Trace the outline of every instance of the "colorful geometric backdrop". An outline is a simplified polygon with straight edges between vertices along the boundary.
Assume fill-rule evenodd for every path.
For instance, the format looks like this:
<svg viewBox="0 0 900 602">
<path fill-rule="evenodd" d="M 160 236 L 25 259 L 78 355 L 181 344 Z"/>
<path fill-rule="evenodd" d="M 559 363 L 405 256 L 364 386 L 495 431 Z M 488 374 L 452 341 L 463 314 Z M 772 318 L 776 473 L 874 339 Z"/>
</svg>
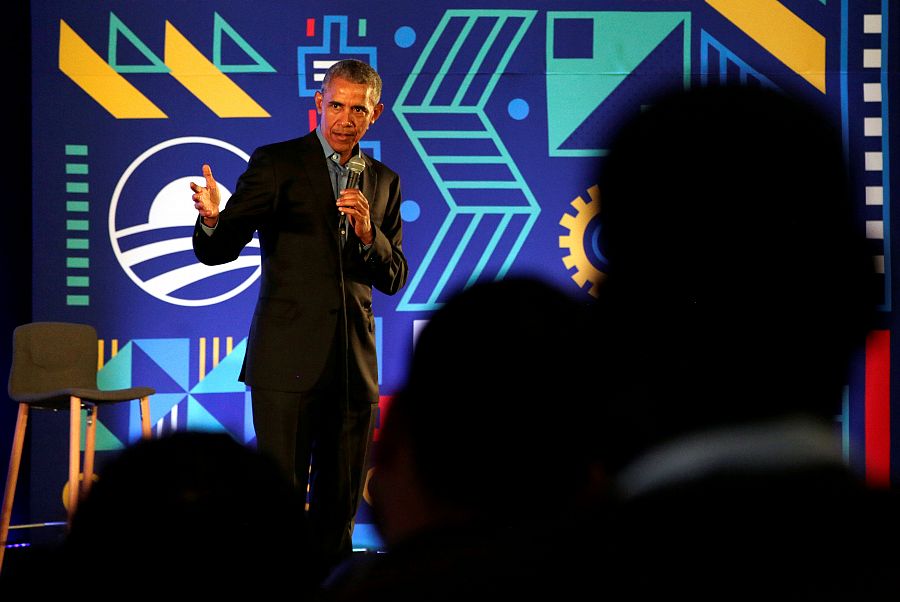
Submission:
<svg viewBox="0 0 900 602">
<path fill-rule="evenodd" d="M 894 331 L 891 191 L 897 168 L 890 158 L 891 97 L 897 98 L 897 5 L 887 0 L 637 0 L 354 3 L 338 0 L 324 4 L 281 1 L 38 1 L 31 2 L 33 92 L 33 318 L 94 323 L 103 341 L 101 383 L 109 388 L 139 384 L 156 387 L 151 408 L 155 432 L 194 428 L 226 431 L 242 442 L 254 443 L 248 393 L 237 378 L 258 287 L 259 249 L 254 243 L 232 264 L 214 267 L 199 265 L 190 249 L 194 212 L 188 184 L 208 161 L 227 196 L 255 146 L 304 134 L 316 125 L 313 95 L 328 65 L 348 56 L 371 62 L 383 75 L 385 113 L 364 140 L 363 150 L 393 167 L 402 175 L 404 247 L 410 266 L 409 284 L 393 298 L 375 293 L 381 390 L 385 404 L 404 378 L 405 361 L 418 329 L 453 291 L 476 281 L 534 272 L 583 295 L 595 295 L 606 270 L 595 219 L 603 207 L 594 172 L 603 159 L 610 133 L 622 119 L 641 110 L 661 87 L 713 85 L 733 81 L 776 88 L 821 105 L 842 128 L 848 160 L 858 185 L 854 193 L 882 279 L 881 322 L 846 389 L 845 410 L 836 419 L 848 460 L 875 483 L 899 478 L 897 430 L 890 397 Z M 64 517 L 61 493 L 66 477 L 50 419 L 33 436 L 47 439 L 32 445 L 33 514 Z M 140 436 L 137 407 L 101 414 L 99 455 L 114 453 Z M 360 510 L 357 546 L 376 546 L 366 503 Z M 446 420 L 470 420 L 462 389 Z M 566 378 L 584 377 L 575 368 Z"/>
</svg>

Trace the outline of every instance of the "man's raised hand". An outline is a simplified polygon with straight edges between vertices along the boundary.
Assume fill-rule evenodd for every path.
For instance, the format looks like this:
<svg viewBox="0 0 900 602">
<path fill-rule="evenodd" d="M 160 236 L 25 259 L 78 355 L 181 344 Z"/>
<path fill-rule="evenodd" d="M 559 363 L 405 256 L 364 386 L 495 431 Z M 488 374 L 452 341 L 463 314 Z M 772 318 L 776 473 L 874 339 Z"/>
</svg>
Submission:
<svg viewBox="0 0 900 602">
<path fill-rule="evenodd" d="M 194 193 L 192 197 L 195 207 L 206 225 L 212 227 L 218 221 L 220 198 L 217 183 L 213 177 L 210 166 L 207 163 L 202 166 L 203 175 L 206 181 L 206 186 L 204 187 L 192 182 L 190 184 L 191 189 Z"/>
</svg>

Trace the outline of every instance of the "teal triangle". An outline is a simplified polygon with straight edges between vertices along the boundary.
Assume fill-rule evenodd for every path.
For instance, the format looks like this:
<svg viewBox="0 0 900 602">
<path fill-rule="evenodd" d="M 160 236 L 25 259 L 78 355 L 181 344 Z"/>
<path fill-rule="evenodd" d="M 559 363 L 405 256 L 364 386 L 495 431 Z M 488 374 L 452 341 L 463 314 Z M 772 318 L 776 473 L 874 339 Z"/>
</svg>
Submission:
<svg viewBox="0 0 900 602">
<path fill-rule="evenodd" d="M 161 368 L 185 391 L 189 390 L 190 340 L 186 338 L 180 339 L 138 339 L 133 342 Z"/>
<path fill-rule="evenodd" d="M 223 73 L 267 73 L 276 71 L 230 24 L 216 12 L 214 18 L 213 62 Z M 253 61 L 249 64 L 223 64 L 222 59 L 222 40 L 223 34 L 236 44 L 244 54 Z"/>
<path fill-rule="evenodd" d="M 238 380 L 243 362 L 246 348 L 246 337 L 225 358 L 191 389 L 191 393 L 214 393 L 241 392 L 246 389 L 245 384 Z"/>
<path fill-rule="evenodd" d="M 548 138 L 551 154 L 558 149 L 581 124 L 677 26 L 689 19 L 689 13 L 679 12 L 640 13 L 636 12 L 599 12 L 585 14 L 594 21 L 593 57 L 587 58 L 553 58 L 552 39 L 548 39 L 547 66 L 547 90 Z"/>
<path fill-rule="evenodd" d="M 123 443 L 104 425 L 102 421 L 98 420 L 95 433 L 95 451 L 110 451 L 124 449 Z M 81 431 L 81 449 L 84 450 L 86 439 L 86 427 Z"/>
<path fill-rule="evenodd" d="M 187 423 L 187 429 L 194 431 L 202 431 L 229 432 L 226 428 L 193 397 L 188 396 Z"/>
<path fill-rule="evenodd" d="M 220 393 L 191 395 L 191 399 L 195 400 L 220 424 L 237 439 L 241 439 L 239 435 L 243 433 L 246 419 L 245 410 L 246 390 L 236 393 Z"/>
<path fill-rule="evenodd" d="M 95 447 L 96 451 L 110 451 L 123 449 L 124 445 L 102 422 L 98 420 L 97 425 L 95 443 Z"/>
<path fill-rule="evenodd" d="M 160 58 L 113 13 L 111 11 L 110 18 L 108 53 L 108 64 L 116 71 L 120 73 L 168 73 L 170 70 Z M 121 64 L 118 59 L 119 51 L 119 41 L 123 36 L 148 62 L 140 64 Z"/>
<path fill-rule="evenodd" d="M 97 378 L 98 388 L 102 390 L 111 390 L 128 388 L 132 386 L 132 343 L 130 342 L 117 351 L 116 355 L 109 359 L 105 364 L 98 372 Z"/>
</svg>

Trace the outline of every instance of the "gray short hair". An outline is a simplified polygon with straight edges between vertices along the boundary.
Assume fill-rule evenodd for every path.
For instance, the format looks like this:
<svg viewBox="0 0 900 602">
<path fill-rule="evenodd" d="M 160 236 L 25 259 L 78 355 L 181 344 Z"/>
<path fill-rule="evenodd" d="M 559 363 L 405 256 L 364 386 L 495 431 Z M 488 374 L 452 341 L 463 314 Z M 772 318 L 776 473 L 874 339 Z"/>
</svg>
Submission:
<svg viewBox="0 0 900 602">
<path fill-rule="evenodd" d="M 328 86 L 332 78 L 337 77 L 342 78 L 354 83 L 367 85 L 373 98 L 374 103 L 379 103 L 382 90 L 382 81 L 380 76 L 374 68 L 368 64 L 362 61 L 354 59 L 345 59 L 335 63 L 330 67 L 326 73 L 322 83 L 321 91 L 324 92 Z"/>
</svg>

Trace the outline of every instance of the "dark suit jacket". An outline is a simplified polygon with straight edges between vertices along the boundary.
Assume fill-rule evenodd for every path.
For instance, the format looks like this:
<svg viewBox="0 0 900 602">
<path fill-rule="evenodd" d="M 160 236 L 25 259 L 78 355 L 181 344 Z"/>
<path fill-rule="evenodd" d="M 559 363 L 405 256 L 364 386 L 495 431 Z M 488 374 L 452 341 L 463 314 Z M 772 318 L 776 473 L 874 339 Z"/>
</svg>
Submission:
<svg viewBox="0 0 900 602">
<path fill-rule="evenodd" d="M 374 319 L 372 305 L 372 286 L 391 296 L 406 283 L 408 268 L 402 249 L 400 176 L 378 161 L 365 155 L 366 166 L 360 187 L 368 200 L 375 237 L 371 248 L 365 253 L 350 227 L 348 240 L 341 251 L 338 227 L 339 216 L 323 149 L 314 130 L 303 137 L 260 147 L 253 152 L 246 170 L 240 177 L 211 237 L 202 230 L 198 217 L 193 238 L 195 255 L 203 264 L 214 265 L 233 261 L 258 230 L 262 265 L 259 295 L 252 321 L 241 378 L 248 386 L 288 392 L 305 392 L 315 385 L 336 340 L 335 334 L 346 335 L 348 347 L 350 399 L 377 403 L 378 385 Z"/>
</svg>

